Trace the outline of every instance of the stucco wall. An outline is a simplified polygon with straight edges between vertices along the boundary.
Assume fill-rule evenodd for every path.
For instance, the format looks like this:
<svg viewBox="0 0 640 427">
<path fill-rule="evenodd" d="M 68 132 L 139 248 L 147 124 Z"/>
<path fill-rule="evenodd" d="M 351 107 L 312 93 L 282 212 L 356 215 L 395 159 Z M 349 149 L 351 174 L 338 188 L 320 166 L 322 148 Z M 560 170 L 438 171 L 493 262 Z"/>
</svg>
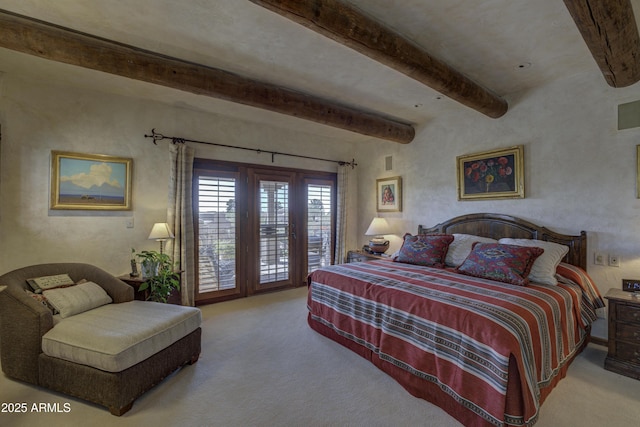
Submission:
<svg viewBox="0 0 640 427">
<path fill-rule="evenodd" d="M 163 103 L 67 86 L 57 86 L 49 82 L 24 79 L 17 74 L 5 73 L 0 94 L 0 122 L 2 129 L 0 176 L 0 273 L 34 263 L 78 261 L 92 263 L 114 274 L 128 273 L 130 250 L 159 249 L 158 242 L 146 240 L 154 222 L 166 221 L 169 154 L 169 141 L 159 142 L 157 146 L 143 136 L 154 128 L 166 135 L 341 160 L 351 160 L 353 148 L 348 144 L 263 124 L 256 124 Z M 133 158 L 133 210 L 124 212 L 104 211 L 62 211 L 49 209 L 51 150 L 101 154 Z M 197 157 L 325 171 L 337 171 L 337 164 L 278 156 L 272 164 L 270 155 L 194 144 Z M 127 228 L 127 222 L 133 218 L 134 228 Z"/>
<path fill-rule="evenodd" d="M 379 215 L 388 218 L 398 236 L 392 239 L 391 253 L 399 247 L 403 232 L 415 232 L 418 224 L 433 225 L 457 215 L 479 212 L 490 212 L 511 214 L 545 226 L 559 232 L 571 234 L 584 230 L 588 233 L 588 271 L 603 294 L 611 287 L 621 287 L 621 278 L 640 278 L 640 200 L 636 198 L 636 145 L 640 144 L 640 129 L 617 131 L 617 104 L 640 99 L 640 84 L 624 89 L 611 89 L 597 72 L 576 74 L 534 91 L 519 94 L 509 98 L 510 109 L 504 117 L 494 120 L 471 111 L 461 111 L 434 119 L 418 130 L 415 140 L 407 145 L 373 143 L 366 146 L 366 156 L 372 160 L 359 168 L 359 217 L 361 245 L 368 239 L 363 235 L 372 217 L 376 216 L 374 185 L 376 178 L 399 175 L 403 178 L 404 208 L 402 213 L 386 213 Z M 456 189 L 456 156 L 524 144 L 526 199 L 478 201 L 458 201 Z M 620 256 L 621 267 L 593 265 L 595 251 Z M 603 320 L 594 329 L 594 336 L 607 336 Z M 384 171 L 385 156 L 393 156 L 393 171 Z M 361 146 L 358 157 L 363 157 L 365 148 Z"/>
<path fill-rule="evenodd" d="M 27 264 L 74 260 L 90 262 L 117 274 L 128 272 L 129 249 L 155 249 L 156 242 L 146 240 L 152 224 L 165 219 L 167 196 L 168 141 L 155 146 L 142 136 L 154 127 L 168 135 L 343 159 L 356 158 L 358 194 L 357 228 L 351 238 L 354 248 L 366 243 L 365 229 L 376 214 L 374 185 L 376 178 L 399 175 L 403 177 L 404 212 L 380 214 L 389 219 L 396 233 L 390 252 L 399 247 L 402 233 L 415 231 L 418 224 L 432 225 L 457 215 L 476 212 L 495 212 L 515 215 L 563 233 L 588 232 L 588 271 L 603 294 L 611 287 L 619 287 L 622 278 L 640 278 L 640 200 L 636 198 L 636 145 L 640 143 L 640 129 L 617 130 L 617 104 L 640 99 L 640 85 L 618 90 L 608 87 L 597 71 L 570 76 L 537 90 L 509 96 L 510 111 L 497 121 L 468 109 L 452 108 L 449 100 L 438 100 L 449 114 L 435 118 L 417 129 L 416 140 L 406 145 L 377 141 L 351 144 L 287 130 L 125 96 L 25 80 L 16 75 L 2 75 L 0 97 L 0 121 L 3 135 L 0 156 L 0 271 L 7 271 Z M 133 212 L 53 211 L 49 209 L 50 150 L 60 150 L 113 155 L 134 158 Z M 457 201 L 455 156 L 524 144 L 526 199 L 481 201 Z M 197 156 L 271 165 L 270 156 L 197 145 Z M 621 267 L 593 265 L 594 252 L 619 255 Z M 335 170 L 333 164 L 296 160 L 296 168 Z M 594 327 L 594 336 L 606 337 L 604 320 Z M 384 171 L 384 157 L 393 156 L 393 171 Z M 292 165 L 290 160 L 277 156 L 275 165 Z M 126 222 L 133 217 L 135 228 L 126 228 Z"/>
</svg>

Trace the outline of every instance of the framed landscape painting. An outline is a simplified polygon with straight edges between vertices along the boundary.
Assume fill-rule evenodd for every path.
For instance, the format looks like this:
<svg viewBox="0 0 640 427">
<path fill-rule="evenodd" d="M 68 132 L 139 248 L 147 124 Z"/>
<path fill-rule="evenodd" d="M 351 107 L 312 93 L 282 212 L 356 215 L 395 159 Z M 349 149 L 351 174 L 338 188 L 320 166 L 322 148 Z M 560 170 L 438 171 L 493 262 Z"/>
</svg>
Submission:
<svg viewBox="0 0 640 427">
<path fill-rule="evenodd" d="M 402 212 L 402 178 L 398 176 L 389 178 L 379 179 L 376 180 L 376 188 L 377 212 Z"/>
<path fill-rule="evenodd" d="M 51 209 L 100 210 L 131 210 L 132 166 L 132 159 L 102 155 L 74 153 L 70 152 L 52 151 L 51 160 Z"/>
<path fill-rule="evenodd" d="M 458 200 L 496 199 L 517 198 L 524 198 L 524 172 L 523 145 L 508 148 L 489 151 L 457 157 L 457 178 Z"/>
</svg>

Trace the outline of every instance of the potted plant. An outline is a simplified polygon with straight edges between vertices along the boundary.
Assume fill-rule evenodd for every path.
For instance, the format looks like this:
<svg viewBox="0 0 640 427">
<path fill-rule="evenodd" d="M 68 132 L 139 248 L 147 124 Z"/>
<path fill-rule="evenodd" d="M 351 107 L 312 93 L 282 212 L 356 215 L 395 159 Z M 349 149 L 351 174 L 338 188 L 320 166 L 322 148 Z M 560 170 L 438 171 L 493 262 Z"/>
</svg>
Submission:
<svg viewBox="0 0 640 427">
<path fill-rule="evenodd" d="M 153 251 L 143 251 L 136 255 L 141 260 L 144 282 L 139 286 L 138 291 L 143 291 L 148 290 L 149 294 L 146 300 L 166 303 L 172 291 L 180 289 L 180 278 L 179 273 L 175 272 L 173 268 L 173 264 L 170 257 L 166 254 Z"/>
<path fill-rule="evenodd" d="M 157 274 L 158 270 L 158 262 L 160 253 L 153 251 L 143 251 L 134 255 L 140 259 L 141 273 L 143 279 L 149 278 Z"/>
</svg>

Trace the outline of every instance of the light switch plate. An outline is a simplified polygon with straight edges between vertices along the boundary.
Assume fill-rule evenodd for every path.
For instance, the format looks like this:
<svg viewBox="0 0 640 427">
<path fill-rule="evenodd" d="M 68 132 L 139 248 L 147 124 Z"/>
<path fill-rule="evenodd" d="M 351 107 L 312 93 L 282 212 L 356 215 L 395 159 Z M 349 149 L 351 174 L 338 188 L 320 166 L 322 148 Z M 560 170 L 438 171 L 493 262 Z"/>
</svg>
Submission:
<svg viewBox="0 0 640 427">
<path fill-rule="evenodd" d="M 605 255 L 601 253 L 597 252 L 594 255 L 594 264 L 597 265 L 605 265 Z"/>
</svg>

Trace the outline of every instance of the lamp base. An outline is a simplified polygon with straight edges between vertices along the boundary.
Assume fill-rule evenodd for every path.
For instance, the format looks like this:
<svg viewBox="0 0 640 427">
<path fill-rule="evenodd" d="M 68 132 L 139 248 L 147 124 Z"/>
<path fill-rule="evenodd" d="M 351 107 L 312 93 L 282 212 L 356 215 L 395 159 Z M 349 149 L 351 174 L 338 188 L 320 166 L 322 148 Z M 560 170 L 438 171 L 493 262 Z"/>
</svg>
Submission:
<svg viewBox="0 0 640 427">
<path fill-rule="evenodd" d="M 389 241 L 387 240 L 381 241 L 375 240 L 377 241 L 371 240 L 369 242 L 369 247 L 371 251 L 375 254 L 380 254 L 384 253 L 388 250 L 389 246 Z"/>
</svg>

